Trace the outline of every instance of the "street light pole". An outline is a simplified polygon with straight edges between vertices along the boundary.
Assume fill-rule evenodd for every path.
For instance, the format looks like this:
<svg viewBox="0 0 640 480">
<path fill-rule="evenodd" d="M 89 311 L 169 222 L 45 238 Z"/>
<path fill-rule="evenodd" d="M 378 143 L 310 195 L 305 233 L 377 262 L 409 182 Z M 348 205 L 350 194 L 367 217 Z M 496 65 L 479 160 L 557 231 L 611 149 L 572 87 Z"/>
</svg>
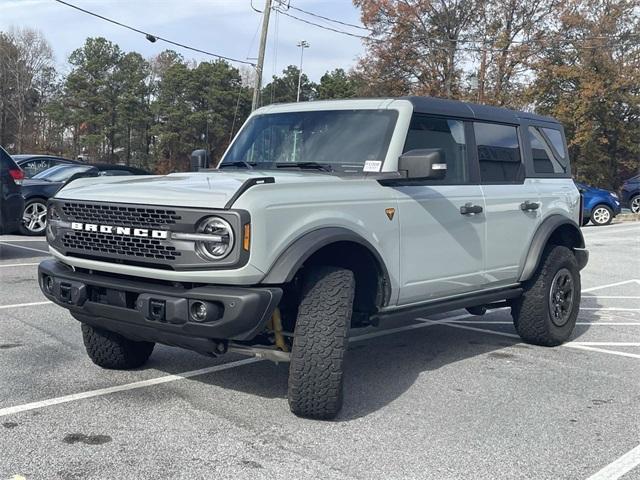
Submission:
<svg viewBox="0 0 640 480">
<path fill-rule="evenodd" d="M 303 59 L 304 49 L 310 47 L 310 45 L 307 41 L 303 40 L 302 40 L 296 44 L 301 50 L 301 52 L 299 74 L 297 90 L 297 100 L 295 101 L 300 102 L 301 84 L 302 73 Z"/>
</svg>

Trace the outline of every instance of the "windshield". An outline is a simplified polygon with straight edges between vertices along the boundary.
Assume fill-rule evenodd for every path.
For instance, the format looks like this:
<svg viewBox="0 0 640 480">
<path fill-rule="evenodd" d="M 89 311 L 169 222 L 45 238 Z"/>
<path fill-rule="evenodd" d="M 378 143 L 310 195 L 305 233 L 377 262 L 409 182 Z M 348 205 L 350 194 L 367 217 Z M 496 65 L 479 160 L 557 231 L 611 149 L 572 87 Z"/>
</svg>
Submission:
<svg viewBox="0 0 640 480">
<path fill-rule="evenodd" d="M 328 165 L 331 170 L 361 172 L 366 161 L 377 162 L 372 165 L 380 167 L 385 158 L 398 113 L 392 110 L 346 110 L 344 111 L 324 111 L 294 112 L 260 115 L 252 118 L 240 133 L 222 161 L 221 166 L 249 164 L 258 168 L 308 167 L 314 164 Z"/>
<path fill-rule="evenodd" d="M 86 165 L 58 165 L 60 166 L 55 166 L 39 173 L 32 177 L 34 179 L 38 179 L 53 182 L 63 182 L 67 180 L 76 173 L 88 171 L 93 167 Z"/>
</svg>

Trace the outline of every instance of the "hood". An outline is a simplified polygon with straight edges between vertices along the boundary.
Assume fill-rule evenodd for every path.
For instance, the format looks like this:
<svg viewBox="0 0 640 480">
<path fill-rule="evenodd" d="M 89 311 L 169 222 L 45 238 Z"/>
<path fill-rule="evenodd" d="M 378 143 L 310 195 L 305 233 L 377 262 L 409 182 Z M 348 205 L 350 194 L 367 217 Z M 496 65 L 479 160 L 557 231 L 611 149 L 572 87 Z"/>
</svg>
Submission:
<svg viewBox="0 0 640 480">
<path fill-rule="evenodd" d="M 343 178 L 320 172 L 284 172 L 269 170 L 234 171 L 224 170 L 214 170 L 206 172 L 182 173 L 160 176 L 97 177 L 78 179 L 63 188 L 56 194 L 56 198 L 103 202 L 110 202 L 203 208 L 223 208 L 246 181 L 252 178 L 275 177 L 275 183 L 314 183 L 321 182 L 332 183 L 344 181 Z"/>
<path fill-rule="evenodd" d="M 52 182 L 44 180 L 30 178 L 28 179 L 24 179 L 23 182 L 23 189 L 24 187 L 35 186 L 58 186 L 62 185 L 62 182 Z"/>
</svg>

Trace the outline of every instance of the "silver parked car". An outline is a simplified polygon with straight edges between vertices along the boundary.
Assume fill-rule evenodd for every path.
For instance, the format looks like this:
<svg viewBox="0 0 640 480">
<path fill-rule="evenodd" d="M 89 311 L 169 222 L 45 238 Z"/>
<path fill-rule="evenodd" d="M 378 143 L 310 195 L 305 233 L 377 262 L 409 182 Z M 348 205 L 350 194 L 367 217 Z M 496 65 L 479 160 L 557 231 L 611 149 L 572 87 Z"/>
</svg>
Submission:
<svg viewBox="0 0 640 480">
<path fill-rule="evenodd" d="M 563 128 L 556 120 L 538 115 L 439 99 L 414 98 L 331 101 L 268 106 L 253 112 L 230 146 L 217 169 L 136 179 L 102 178 L 79 179 L 59 191 L 49 204 L 47 236 L 54 259 L 40 263 L 39 281 L 45 296 L 67 309 L 81 322 L 87 352 L 95 363 L 105 368 L 125 369 L 143 365 L 158 342 L 218 356 L 232 350 L 290 363 L 288 399 L 292 411 L 299 416 L 329 419 L 338 413 L 342 402 L 344 357 L 350 329 L 371 325 L 382 319 L 407 318 L 464 308 L 477 315 L 497 306 L 510 306 L 516 329 L 525 342 L 555 347 L 570 338 L 580 305 L 580 271 L 589 259 L 580 230 L 581 198 L 571 178 Z"/>
</svg>

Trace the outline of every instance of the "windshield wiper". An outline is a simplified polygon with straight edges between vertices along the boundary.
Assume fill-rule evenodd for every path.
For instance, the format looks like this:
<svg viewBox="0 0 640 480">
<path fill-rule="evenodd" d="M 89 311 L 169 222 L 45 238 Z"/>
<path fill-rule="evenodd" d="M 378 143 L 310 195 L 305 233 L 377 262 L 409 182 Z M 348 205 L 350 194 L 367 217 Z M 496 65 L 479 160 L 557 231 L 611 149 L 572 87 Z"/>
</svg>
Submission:
<svg viewBox="0 0 640 480">
<path fill-rule="evenodd" d="M 255 162 L 251 163 L 245 161 L 239 160 L 241 161 L 222 162 L 219 166 L 219 168 L 223 168 L 231 166 L 231 167 L 242 168 L 253 169 L 253 168 L 256 164 Z"/>
<path fill-rule="evenodd" d="M 330 172 L 334 171 L 331 165 L 327 163 L 309 162 L 288 162 L 284 163 L 277 163 L 275 164 L 277 168 L 290 168 L 311 169 L 320 170 Z"/>
</svg>

